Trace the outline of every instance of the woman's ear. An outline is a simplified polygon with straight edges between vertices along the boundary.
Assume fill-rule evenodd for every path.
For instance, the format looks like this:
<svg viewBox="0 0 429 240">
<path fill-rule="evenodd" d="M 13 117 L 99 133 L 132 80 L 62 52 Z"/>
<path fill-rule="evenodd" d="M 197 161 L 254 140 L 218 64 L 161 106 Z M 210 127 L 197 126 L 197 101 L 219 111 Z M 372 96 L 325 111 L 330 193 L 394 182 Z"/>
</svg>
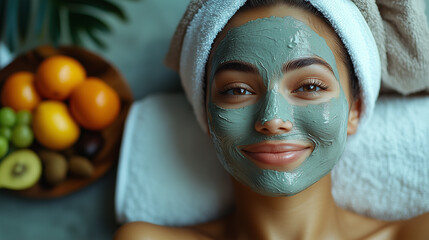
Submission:
<svg viewBox="0 0 429 240">
<path fill-rule="evenodd" d="M 361 108 L 361 100 L 359 99 L 355 101 L 353 101 L 353 102 L 350 109 L 349 114 L 347 128 L 347 135 L 351 135 L 355 133 L 357 130 L 360 118 Z"/>
</svg>

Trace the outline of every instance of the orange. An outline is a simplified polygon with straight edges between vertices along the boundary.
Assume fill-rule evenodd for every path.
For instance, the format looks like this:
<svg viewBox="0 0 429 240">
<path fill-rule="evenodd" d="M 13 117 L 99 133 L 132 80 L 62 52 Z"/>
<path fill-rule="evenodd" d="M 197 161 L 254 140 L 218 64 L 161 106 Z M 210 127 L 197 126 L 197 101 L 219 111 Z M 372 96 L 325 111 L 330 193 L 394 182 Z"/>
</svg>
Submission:
<svg viewBox="0 0 429 240">
<path fill-rule="evenodd" d="M 35 110 L 33 114 L 33 119 L 32 126 L 36 140 L 45 147 L 55 150 L 63 150 L 74 144 L 77 140 L 80 134 L 80 129 L 78 125 L 71 116 L 65 103 L 58 101 L 48 100 L 40 103 Z"/>
<path fill-rule="evenodd" d="M 69 103 L 71 112 L 78 123 L 83 127 L 92 130 L 100 130 L 111 124 L 115 119 L 119 113 L 120 109 L 120 99 L 117 93 L 112 88 L 99 78 L 90 77 L 76 88 L 71 94 Z"/>
<path fill-rule="evenodd" d="M 8 77 L 1 91 L 1 102 L 3 106 L 7 106 L 12 108 L 16 111 L 23 110 L 27 110 L 32 111 L 37 105 L 40 101 L 40 97 L 34 85 L 34 74 L 30 72 L 21 71 L 15 73 Z"/>
<path fill-rule="evenodd" d="M 72 58 L 67 56 L 57 55 L 58 56 L 53 56 L 46 59 L 41 63 L 37 69 L 36 74 L 35 84 L 37 89 L 43 97 L 54 100 L 63 100 L 67 99 L 75 87 L 84 81 L 86 77 L 86 72 L 83 66 L 76 60 Z"/>
</svg>

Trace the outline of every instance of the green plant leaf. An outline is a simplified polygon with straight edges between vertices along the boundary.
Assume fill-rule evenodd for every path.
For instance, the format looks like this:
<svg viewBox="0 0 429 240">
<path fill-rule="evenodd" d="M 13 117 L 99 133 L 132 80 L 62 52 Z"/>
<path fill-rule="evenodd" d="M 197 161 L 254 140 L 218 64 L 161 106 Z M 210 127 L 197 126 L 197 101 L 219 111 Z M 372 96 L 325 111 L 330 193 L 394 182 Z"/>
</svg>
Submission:
<svg viewBox="0 0 429 240">
<path fill-rule="evenodd" d="M 83 28 L 96 29 L 103 32 L 110 32 L 111 30 L 109 26 L 104 21 L 99 18 L 83 13 L 73 12 L 69 12 L 69 23 L 71 28 L 74 24 L 77 28 Z"/>
<path fill-rule="evenodd" d="M 106 46 L 99 37 L 93 33 L 97 30 L 104 32 L 111 32 L 110 27 L 103 21 L 93 16 L 82 13 L 73 12 L 69 12 L 70 35 L 74 44 L 79 45 L 83 45 L 82 40 L 80 34 L 86 33 L 88 36 L 98 47 L 105 48 Z"/>
<path fill-rule="evenodd" d="M 74 45 L 83 46 L 83 43 L 80 35 L 82 30 L 81 28 L 76 25 L 71 25 L 70 28 L 70 36 L 72 41 Z"/>
<path fill-rule="evenodd" d="M 5 33 L 4 34 L 5 29 L 6 19 L 6 1 L 4 0 L 0 0 L 0 41 L 2 41 Z"/>
<path fill-rule="evenodd" d="M 29 21 L 31 12 L 30 13 L 31 7 L 31 5 L 30 0 L 19 0 L 18 17 L 18 27 L 19 39 L 21 43 L 25 41 L 27 37 L 29 27 L 30 23 Z"/>
<path fill-rule="evenodd" d="M 87 31 L 87 34 L 94 43 L 99 47 L 103 49 L 106 49 L 107 48 L 106 44 L 102 41 L 101 40 L 97 35 L 95 35 L 93 31 Z"/>
<path fill-rule="evenodd" d="M 38 35 L 40 39 L 49 39 L 53 45 L 58 45 L 63 29 L 61 29 L 62 25 L 61 20 L 62 13 L 68 14 L 70 36 L 73 43 L 79 45 L 83 45 L 82 34 L 87 34 L 90 39 L 98 46 L 102 48 L 106 46 L 97 32 L 111 32 L 111 28 L 102 20 L 104 19 L 93 15 L 91 10 L 97 11 L 101 13 L 111 14 L 123 21 L 127 21 L 127 17 L 117 0 L 14 0 L 0 0 L 0 41 L 4 42 L 7 48 L 13 52 L 19 46 L 25 44 L 30 36 Z M 33 10 L 35 10 L 34 19 L 30 19 Z M 33 30 L 29 36 L 29 29 L 34 26 Z M 136 2 L 141 0 L 127 0 Z"/>
<path fill-rule="evenodd" d="M 6 14 L 5 39 L 5 43 L 11 52 L 15 51 L 17 45 L 16 38 L 17 21 L 16 17 L 18 12 L 18 1 L 14 0 L 8 0 L 6 6 Z"/>
<path fill-rule="evenodd" d="M 60 16 L 61 6 L 57 3 L 53 1 L 50 1 L 49 12 L 49 23 L 48 21 L 49 26 L 49 30 L 50 40 L 51 40 L 53 45 L 57 46 L 59 42 L 61 31 L 61 27 L 60 20 L 61 22 Z"/>
<path fill-rule="evenodd" d="M 35 22 L 34 33 L 35 31 L 36 35 L 40 35 L 42 31 L 43 27 L 46 17 L 46 11 L 48 7 L 48 1 L 50 0 L 39 0 L 37 9 L 36 13 Z"/>
<path fill-rule="evenodd" d="M 120 7 L 113 3 L 109 1 L 103 0 L 64 0 L 64 4 L 68 6 L 76 4 L 86 8 L 88 6 L 93 7 L 102 11 L 110 13 L 116 16 L 120 19 L 127 22 L 127 18 L 124 12 Z"/>
</svg>

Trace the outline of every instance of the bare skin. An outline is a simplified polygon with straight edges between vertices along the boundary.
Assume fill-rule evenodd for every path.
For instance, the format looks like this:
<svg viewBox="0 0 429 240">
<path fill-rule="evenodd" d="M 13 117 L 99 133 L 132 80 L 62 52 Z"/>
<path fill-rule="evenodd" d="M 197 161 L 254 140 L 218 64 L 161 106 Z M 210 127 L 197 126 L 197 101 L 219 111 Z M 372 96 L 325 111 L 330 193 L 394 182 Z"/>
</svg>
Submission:
<svg viewBox="0 0 429 240">
<path fill-rule="evenodd" d="M 427 214 L 406 221 L 386 222 L 365 217 L 339 208 L 334 202 L 330 193 L 330 174 L 296 196 L 276 198 L 259 195 L 239 183 L 235 182 L 236 198 L 236 208 L 229 217 L 215 221 L 195 226 L 180 228 L 159 226 L 143 222 L 135 222 L 124 225 L 118 231 L 114 239 L 119 240 L 173 239 L 200 240 L 212 239 L 223 240 L 279 239 L 283 240 L 288 239 L 336 239 L 375 240 L 396 239 L 425 240 L 429 235 L 429 231 L 427 227 L 429 220 L 429 215 Z"/>
<path fill-rule="evenodd" d="M 246 186 L 233 180 L 235 193 L 235 207 L 230 216 L 219 220 L 195 226 L 179 228 L 159 226 L 143 222 L 137 222 L 126 224 L 119 229 L 115 236 L 115 240 L 160 239 L 232 239 L 236 240 L 245 239 L 337 239 L 370 239 L 374 240 L 389 239 L 429 239 L 429 213 L 406 221 L 387 222 L 365 217 L 340 208 L 335 204 L 331 192 L 331 176 L 328 174 L 310 187 L 295 196 L 287 197 L 269 197 L 257 194 Z M 359 120 L 360 101 L 352 101 L 349 92 L 349 81 L 346 67 L 339 57 L 335 32 L 320 19 L 302 10 L 284 5 L 253 9 L 238 13 L 232 18 L 216 40 L 212 52 L 229 29 L 239 26 L 251 20 L 272 16 L 284 17 L 291 16 L 306 23 L 327 41 L 328 45 L 334 52 L 340 76 L 340 81 L 350 105 L 347 133 L 349 135 L 356 133 Z M 263 130 L 265 134 L 280 134 L 288 129 L 283 121 L 270 121 Z M 255 129 L 262 131 L 256 122 Z"/>
</svg>

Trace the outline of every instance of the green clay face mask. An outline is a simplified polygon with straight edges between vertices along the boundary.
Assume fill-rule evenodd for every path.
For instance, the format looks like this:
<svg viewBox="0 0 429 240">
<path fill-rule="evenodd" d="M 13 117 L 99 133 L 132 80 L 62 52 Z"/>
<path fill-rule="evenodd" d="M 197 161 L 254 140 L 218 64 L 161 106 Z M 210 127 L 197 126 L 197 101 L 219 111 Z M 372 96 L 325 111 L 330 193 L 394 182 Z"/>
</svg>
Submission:
<svg viewBox="0 0 429 240">
<path fill-rule="evenodd" d="M 225 168 L 236 180 L 248 186 L 256 192 L 269 196 L 289 196 L 299 193 L 313 184 L 329 173 L 339 159 L 344 149 L 347 133 L 348 105 L 346 98 L 339 82 L 339 76 L 334 56 L 326 41 L 305 24 L 291 17 L 271 17 L 252 21 L 230 30 L 214 52 L 211 67 L 211 74 L 208 78 L 209 84 L 207 112 L 209 129 L 215 146 L 218 157 Z M 316 56 L 321 58 L 331 66 L 340 89 L 338 95 L 320 103 L 306 104 L 292 104 L 282 95 L 280 85 L 283 74 L 282 67 L 292 60 Z M 231 109 L 222 108 L 213 102 L 212 91 L 216 71 L 223 64 L 230 61 L 241 62 L 255 66 L 258 70 L 266 89 L 264 94 L 253 104 L 244 107 Z M 260 143 L 267 141 L 303 141 L 311 143 L 313 150 L 309 156 L 297 167 L 290 171 L 280 171 L 262 168 L 257 165 L 245 156 L 240 150 L 241 146 Z M 293 127 L 290 131 L 276 135 L 263 134 L 255 129 L 255 123 L 259 121 L 263 124 L 275 118 L 291 122 Z"/>
</svg>

